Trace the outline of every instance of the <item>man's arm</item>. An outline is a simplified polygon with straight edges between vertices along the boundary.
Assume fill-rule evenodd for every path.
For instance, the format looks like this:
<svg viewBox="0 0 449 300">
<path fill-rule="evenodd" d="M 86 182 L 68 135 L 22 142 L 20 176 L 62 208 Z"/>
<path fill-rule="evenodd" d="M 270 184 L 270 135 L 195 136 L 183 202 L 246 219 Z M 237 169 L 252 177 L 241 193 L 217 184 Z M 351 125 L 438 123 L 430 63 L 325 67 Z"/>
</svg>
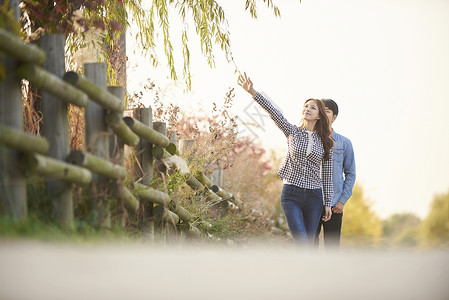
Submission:
<svg viewBox="0 0 449 300">
<path fill-rule="evenodd" d="M 345 178 L 343 183 L 343 187 L 342 194 L 339 201 L 346 205 L 347 200 L 351 197 L 356 178 L 356 167 L 354 153 L 352 144 L 349 139 L 345 139 L 345 149 L 343 163 L 343 171 Z"/>
</svg>

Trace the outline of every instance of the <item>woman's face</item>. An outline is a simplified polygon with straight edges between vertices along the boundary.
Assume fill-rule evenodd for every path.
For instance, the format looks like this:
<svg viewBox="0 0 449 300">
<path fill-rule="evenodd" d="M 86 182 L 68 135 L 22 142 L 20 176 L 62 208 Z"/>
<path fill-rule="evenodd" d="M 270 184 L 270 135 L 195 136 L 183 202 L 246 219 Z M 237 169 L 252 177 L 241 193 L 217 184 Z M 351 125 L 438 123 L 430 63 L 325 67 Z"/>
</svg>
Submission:
<svg viewBox="0 0 449 300">
<path fill-rule="evenodd" d="M 307 102 L 306 102 L 303 108 L 302 116 L 303 118 L 304 119 L 308 121 L 315 121 L 319 119 L 319 109 L 317 103 L 316 104 L 315 100 L 311 100 Z"/>
</svg>

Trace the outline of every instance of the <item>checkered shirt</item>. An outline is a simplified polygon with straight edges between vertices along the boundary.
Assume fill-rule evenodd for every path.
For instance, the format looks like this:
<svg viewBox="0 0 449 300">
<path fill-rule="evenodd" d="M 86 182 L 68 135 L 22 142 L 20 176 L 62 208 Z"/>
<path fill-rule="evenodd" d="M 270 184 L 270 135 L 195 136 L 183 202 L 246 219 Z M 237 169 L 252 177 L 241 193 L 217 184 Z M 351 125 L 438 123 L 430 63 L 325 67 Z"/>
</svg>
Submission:
<svg viewBox="0 0 449 300">
<path fill-rule="evenodd" d="M 299 127 L 288 122 L 279 110 L 274 107 L 270 102 L 259 93 L 253 99 L 263 107 L 269 114 L 275 123 L 286 136 L 288 145 L 288 151 L 281 167 L 278 171 L 278 175 L 289 183 L 301 188 L 310 189 L 317 189 L 322 188 L 324 196 L 324 205 L 330 207 L 333 196 L 333 180 L 332 176 L 333 172 L 332 153 L 329 160 L 324 160 L 324 150 L 322 142 L 317 133 L 313 132 L 312 137 L 314 142 L 311 153 L 307 156 L 307 148 L 309 140 L 307 129 Z M 322 170 L 322 177 L 319 175 Z"/>
</svg>

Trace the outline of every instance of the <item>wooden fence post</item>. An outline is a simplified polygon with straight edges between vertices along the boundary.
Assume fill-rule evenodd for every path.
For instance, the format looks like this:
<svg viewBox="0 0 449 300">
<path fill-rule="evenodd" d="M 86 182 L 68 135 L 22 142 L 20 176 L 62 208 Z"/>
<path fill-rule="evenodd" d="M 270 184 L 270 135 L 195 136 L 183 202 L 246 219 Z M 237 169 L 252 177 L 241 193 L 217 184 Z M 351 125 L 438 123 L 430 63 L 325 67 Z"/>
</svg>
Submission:
<svg viewBox="0 0 449 300">
<path fill-rule="evenodd" d="M 93 154 L 101 158 L 108 159 L 109 151 L 109 137 L 107 124 L 105 123 L 106 110 L 93 101 L 89 101 L 85 109 L 86 135 L 86 141 L 88 150 Z M 98 215 L 94 225 L 99 226 L 110 227 L 110 222 L 109 205 L 107 202 L 107 180 L 96 175 L 94 175 L 91 187 L 91 191 L 93 192 L 91 203 L 93 211 Z M 107 85 L 106 80 L 106 65 L 103 63 L 88 63 L 84 65 L 85 77 L 89 80 L 94 83 L 102 89 L 106 89 Z"/>
<path fill-rule="evenodd" d="M 165 243 L 170 239 L 170 235 L 171 235 L 170 231 L 169 226 L 164 226 L 166 225 L 162 222 L 159 224 L 160 228 L 160 234 L 163 241 Z M 164 122 L 153 122 L 153 129 L 158 132 L 165 136 L 167 136 L 167 124 Z"/>
<path fill-rule="evenodd" d="M 168 134 L 169 134 L 169 138 L 170 142 L 177 146 L 178 149 L 177 140 L 177 132 L 175 131 L 169 131 Z"/>
<path fill-rule="evenodd" d="M 49 142 L 50 146 L 47 156 L 64 161 L 70 151 L 70 146 L 68 122 L 68 108 L 66 103 L 58 99 L 46 92 L 42 91 L 43 132 Z M 62 226 L 68 228 L 73 228 L 73 184 L 69 184 L 59 180 L 51 179 L 46 179 L 46 194 L 52 205 L 52 216 Z M 65 57 L 64 53 L 65 41 L 65 34 L 52 34 L 43 36 L 40 40 L 40 47 L 47 53 L 47 59 L 44 65 L 44 68 L 59 77 L 63 76 L 65 72 Z"/>
<path fill-rule="evenodd" d="M 152 144 L 146 140 L 141 138 L 141 141 L 139 145 L 136 150 L 139 154 L 138 156 L 142 169 L 139 174 L 142 178 L 141 183 L 145 185 L 151 184 L 153 177 L 153 158 L 151 152 Z M 149 108 L 138 108 L 134 110 L 135 118 L 144 124 L 153 129 L 152 115 L 152 111 L 151 107 Z"/>
<path fill-rule="evenodd" d="M 195 145 L 195 141 L 191 139 L 183 139 L 179 141 L 179 150 L 181 155 L 187 160 L 191 157 L 193 153 L 192 152 Z"/>
<path fill-rule="evenodd" d="M 214 171 L 211 176 L 211 185 L 216 185 L 220 187 L 224 186 L 223 185 L 223 172 L 222 168 L 218 166 Z"/>
<path fill-rule="evenodd" d="M 0 146 L 0 212 L 5 212 L 13 216 L 14 219 L 20 220 L 26 218 L 27 214 L 26 181 L 21 172 L 15 167 L 19 157 L 19 152 L 15 150 Z M 0 81 L 0 124 L 10 126 L 23 131 L 22 97 L 21 88 L 21 82 L 16 76 L 16 71 L 18 63 L 15 58 L 5 55 L 0 55 L 0 61 L 3 65 L 5 69 L 5 78 Z M 14 18 L 19 19 L 20 15 L 19 4 L 19 0 L 9 0 L 9 8 L 14 9 Z M 2 6 L 6 1 L 0 0 Z"/>
<path fill-rule="evenodd" d="M 138 159 L 140 163 L 140 167 L 136 166 L 140 178 L 142 178 L 141 183 L 146 186 L 150 185 L 153 179 L 153 157 L 151 152 L 152 144 L 148 141 L 140 137 L 140 144 L 136 147 L 136 151 L 138 154 Z M 144 227 L 143 230 L 143 239 L 147 242 L 154 243 L 154 222 L 153 209 L 154 205 L 150 202 L 141 203 L 144 209 L 143 220 Z M 153 128 L 152 115 L 152 111 L 151 107 L 147 108 L 138 108 L 133 110 L 134 118 L 138 120 L 150 128 Z"/>
<path fill-rule="evenodd" d="M 124 154 L 123 155 L 124 144 L 118 138 L 115 134 L 112 134 L 109 138 L 109 157 L 115 161 L 117 161 L 117 164 L 123 165 L 124 164 L 123 160 Z M 124 88 L 120 86 L 108 86 L 107 89 L 108 91 L 119 99 L 124 101 Z M 123 113 L 122 113 L 118 115 L 122 118 L 123 117 Z"/>
</svg>

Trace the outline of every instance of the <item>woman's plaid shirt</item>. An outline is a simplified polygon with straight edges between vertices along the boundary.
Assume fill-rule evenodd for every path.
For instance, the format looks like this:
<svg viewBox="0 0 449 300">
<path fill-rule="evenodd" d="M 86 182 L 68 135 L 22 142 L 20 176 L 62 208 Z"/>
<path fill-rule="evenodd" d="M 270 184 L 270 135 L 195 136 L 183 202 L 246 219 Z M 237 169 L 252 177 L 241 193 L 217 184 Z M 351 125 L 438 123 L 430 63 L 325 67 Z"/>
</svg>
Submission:
<svg viewBox="0 0 449 300">
<path fill-rule="evenodd" d="M 289 183 L 301 188 L 310 189 L 314 189 L 323 188 L 324 200 L 325 206 L 330 206 L 333 198 L 333 183 L 332 176 L 333 172 L 332 153 L 328 161 L 323 160 L 324 154 L 324 150 L 322 142 L 317 133 L 313 132 L 312 136 L 314 141 L 312 152 L 307 156 L 307 147 L 309 139 L 306 128 L 301 128 L 288 122 L 279 110 L 274 107 L 270 102 L 259 93 L 253 98 L 259 104 L 269 113 L 271 117 L 287 138 L 288 148 L 288 152 L 278 173 L 278 175 Z M 319 172 L 322 171 L 322 179 Z"/>
</svg>

